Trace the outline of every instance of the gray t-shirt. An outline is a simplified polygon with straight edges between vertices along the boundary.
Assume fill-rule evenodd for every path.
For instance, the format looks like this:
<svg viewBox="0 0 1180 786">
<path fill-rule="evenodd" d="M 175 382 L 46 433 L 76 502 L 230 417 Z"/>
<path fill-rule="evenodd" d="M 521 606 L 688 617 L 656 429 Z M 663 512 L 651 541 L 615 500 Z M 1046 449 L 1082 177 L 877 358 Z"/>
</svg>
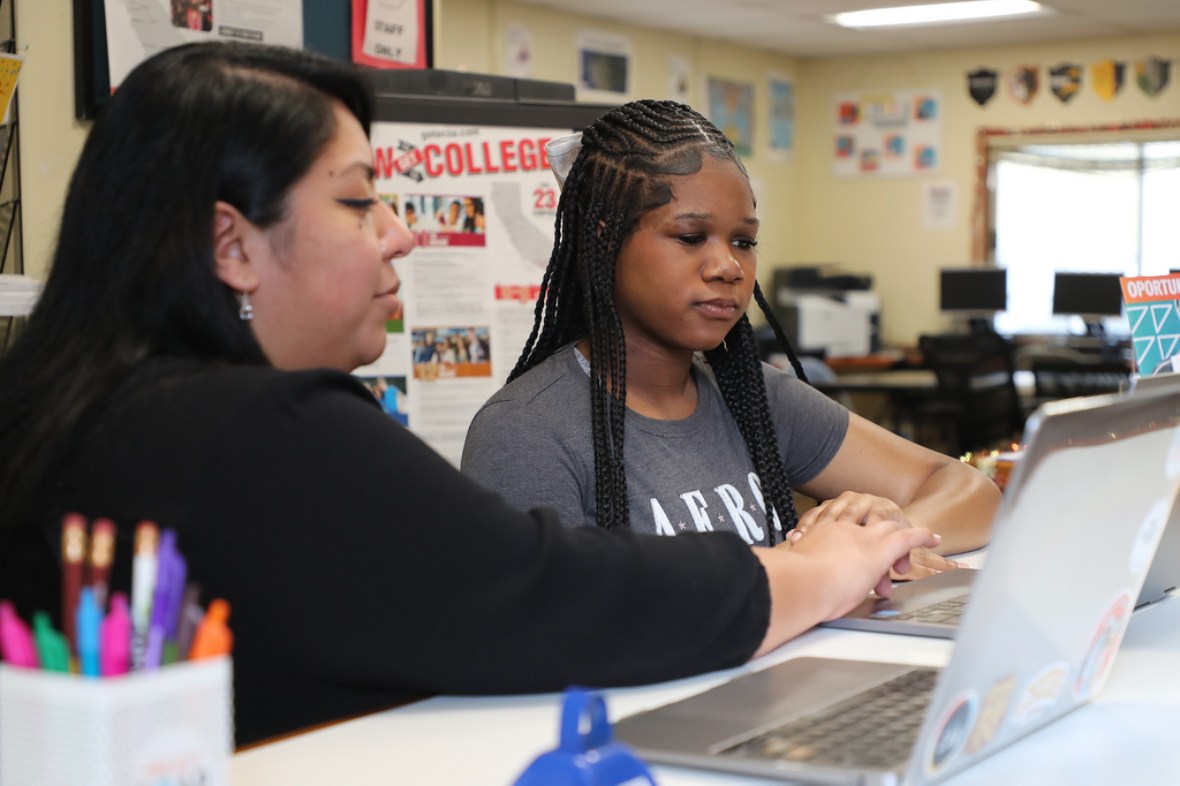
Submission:
<svg viewBox="0 0 1180 786">
<path fill-rule="evenodd" d="M 742 436 L 706 364 L 698 358 L 693 368 L 698 390 L 698 405 L 691 417 L 672 421 L 648 418 L 630 410 L 626 411 L 624 452 L 632 530 L 668 536 L 690 531 L 734 530 L 750 544 L 765 543 L 767 524 L 760 483 Z M 588 378 L 572 345 L 566 347 L 494 395 L 477 414 L 467 435 L 461 470 L 521 509 L 543 506 L 555 508 L 567 526 L 596 524 L 595 479 Z M 789 482 L 796 487 L 816 477 L 838 452 L 848 428 L 848 412 L 821 393 L 785 373 L 764 364 L 768 398 Z"/>
</svg>

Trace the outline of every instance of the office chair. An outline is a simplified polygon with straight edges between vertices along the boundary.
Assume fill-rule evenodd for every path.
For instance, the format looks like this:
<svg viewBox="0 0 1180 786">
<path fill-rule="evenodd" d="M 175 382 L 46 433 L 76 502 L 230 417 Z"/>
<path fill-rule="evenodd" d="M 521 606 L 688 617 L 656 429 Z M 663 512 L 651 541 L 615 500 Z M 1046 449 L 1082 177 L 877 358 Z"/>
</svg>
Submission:
<svg viewBox="0 0 1180 786">
<path fill-rule="evenodd" d="M 916 425 L 931 422 L 942 427 L 945 445 L 943 451 L 956 457 L 968 451 L 985 449 L 1019 438 L 1025 418 L 1013 377 L 1013 351 L 1008 341 L 994 332 L 982 333 L 921 336 L 918 343 L 925 363 L 937 375 L 938 385 L 933 395 L 915 403 L 912 410 Z"/>
</svg>

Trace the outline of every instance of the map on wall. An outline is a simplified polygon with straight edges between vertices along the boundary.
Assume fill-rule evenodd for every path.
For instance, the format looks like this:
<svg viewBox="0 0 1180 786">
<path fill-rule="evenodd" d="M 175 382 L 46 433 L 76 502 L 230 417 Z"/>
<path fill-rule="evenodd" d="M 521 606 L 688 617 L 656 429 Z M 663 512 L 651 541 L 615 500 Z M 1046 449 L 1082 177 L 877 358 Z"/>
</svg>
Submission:
<svg viewBox="0 0 1180 786">
<path fill-rule="evenodd" d="M 942 110 L 941 93 L 935 89 L 836 94 L 834 104 L 834 174 L 839 177 L 861 177 L 906 176 L 938 172 L 941 164 Z"/>
<path fill-rule="evenodd" d="M 753 118 L 754 86 L 753 82 L 737 82 L 709 76 L 706 81 L 706 92 L 708 99 L 708 117 L 734 145 L 739 156 L 750 156 L 753 151 Z"/>
</svg>

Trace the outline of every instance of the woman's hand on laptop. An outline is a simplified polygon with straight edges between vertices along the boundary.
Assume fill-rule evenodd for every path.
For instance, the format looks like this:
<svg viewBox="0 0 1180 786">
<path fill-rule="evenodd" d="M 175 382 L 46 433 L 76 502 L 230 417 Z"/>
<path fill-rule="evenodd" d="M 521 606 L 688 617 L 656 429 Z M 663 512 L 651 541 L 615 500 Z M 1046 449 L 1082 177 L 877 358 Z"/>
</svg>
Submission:
<svg viewBox="0 0 1180 786">
<path fill-rule="evenodd" d="M 895 581 L 907 581 L 916 580 L 948 570 L 967 566 L 952 559 L 940 556 L 925 548 L 913 549 L 910 555 L 910 570 L 903 574 L 891 570 L 891 579 Z"/>
<path fill-rule="evenodd" d="M 900 507 L 889 499 L 869 494 L 847 491 L 836 497 L 822 502 L 802 515 L 795 530 L 789 533 L 787 540 L 795 544 L 808 532 L 835 520 L 847 520 L 866 525 L 879 521 L 893 521 L 907 528 L 913 526 Z M 938 555 L 923 547 L 911 551 L 909 570 L 903 573 L 891 569 L 890 576 L 893 581 L 903 581 L 916 580 L 961 566 L 958 562 Z"/>
<path fill-rule="evenodd" d="M 794 539 L 825 523 L 841 519 L 852 521 L 865 525 L 878 521 L 887 520 L 895 521 L 907 527 L 911 525 L 901 508 L 894 502 L 886 498 L 865 493 L 846 491 L 838 496 L 821 502 L 800 517 L 797 527 L 791 534 Z"/>
<path fill-rule="evenodd" d="M 890 569 L 906 574 L 910 569 L 910 554 L 912 549 L 936 547 L 941 539 L 928 530 L 884 518 L 865 525 L 846 519 L 837 519 L 814 529 L 787 549 L 753 548 L 754 553 L 763 564 L 770 585 L 771 617 L 767 633 L 756 655 L 764 654 L 819 622 L 840 617 L 865 599 L 871 589 L 887 598 L 891 592 Z"/>
</svg>

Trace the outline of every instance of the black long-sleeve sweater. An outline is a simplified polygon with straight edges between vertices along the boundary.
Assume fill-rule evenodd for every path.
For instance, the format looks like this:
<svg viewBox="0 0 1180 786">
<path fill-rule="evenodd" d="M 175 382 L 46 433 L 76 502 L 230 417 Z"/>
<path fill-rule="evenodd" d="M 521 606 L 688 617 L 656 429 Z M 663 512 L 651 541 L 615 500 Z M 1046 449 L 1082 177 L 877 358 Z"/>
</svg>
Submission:
<svg viewBox="0 0 1180 786">
<path fill-rule="evenodd" d="M 60 516 L 67 511 L 112 518 L 119 530 L 112 590 L 129 590 L 134 526 L 144 518 L 175 529 L 191 576 L 203 589 L 202 602 L 221 596 L 233 604 L 236 726 L 239 744 L 378 708 L 421 693 L 496 694 L 554 691 L 571 684 L 617 686 L 666 680 L 743 663 L 759 645 L 769 622 L 769 592 L 765 572 L 737 535 L 714 533 L 665 538 L 591 528 L 563 529 L 551 511 L 520 512 L 468 479 L 382 412 L 370 392 L 346 374 L 326 370 L 292 373 L 257 367 L 226 367 L 170 358 L 144 363 L 83 435 L 55 490 L 44 500 L 42 520 L 19 525 L 0 557 L 0 596 L 14 600 L 25 619 L 36 609 L 60 610 Z"/>
</svg>

